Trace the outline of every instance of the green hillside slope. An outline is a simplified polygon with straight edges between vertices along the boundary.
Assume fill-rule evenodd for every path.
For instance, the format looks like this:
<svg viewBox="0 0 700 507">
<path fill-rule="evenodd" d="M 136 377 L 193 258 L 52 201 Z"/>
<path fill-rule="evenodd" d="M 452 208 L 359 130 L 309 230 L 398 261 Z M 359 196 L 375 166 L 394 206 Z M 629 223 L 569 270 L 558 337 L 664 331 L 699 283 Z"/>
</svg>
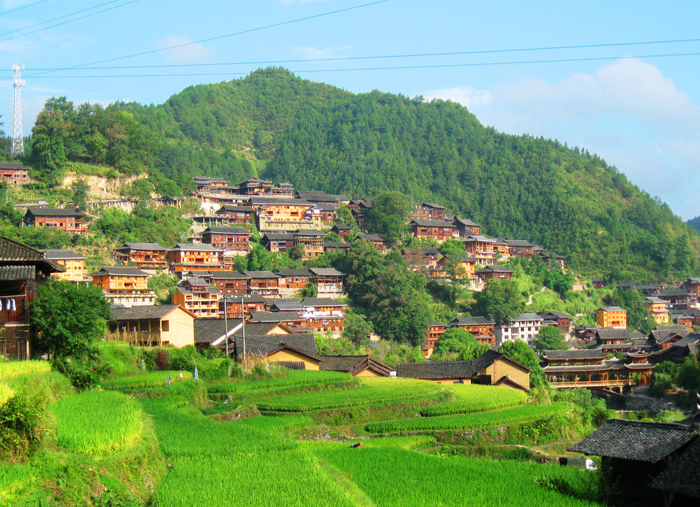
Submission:
<svg viewBox="0 0 700 507">
<path fill-rule="evenodd" d="M 151 171 L 154 187 L 173 193 L 173 181 L 183 189 L 192 189 L 191 176 L 204 174 L 229 178 L 235 182 L 254 175 L 293 183 L 299 190 L 322 190 L 366 198 L 386 189 L 403 191 L 417 201 L 426 200 L 445 204 L 449 211 L 482 223 L 487 234 L 526 239 L 569 257 L 570 265 L 587 274 L 611 274 L 618 279 L 646 280 L 683 277 L 695 273 L 698 255 L 698 233 L 674 216 L 668 206 L 658 203 L 597 156 L 541 138 L 506 135 L 483 126 L 465 107 L 449 102 L 430 102 L 377 92 L 354 94 L 323 84 L 303 80 L 280 68 L 257 71 L 241 80 L 187 88 L 161 105 L 116 104 L 103 111 L 94 105 L 91 114 L 74 114 L 71 120 L 79 126 L 65 135 L 67 159 L 114 165 L 122 172 Z M 104 151 L 95 154 L 94 145 L 97 134 L 106 140 Z M 41 132 L 42 115 L 34 133 Z"/>
</svg>

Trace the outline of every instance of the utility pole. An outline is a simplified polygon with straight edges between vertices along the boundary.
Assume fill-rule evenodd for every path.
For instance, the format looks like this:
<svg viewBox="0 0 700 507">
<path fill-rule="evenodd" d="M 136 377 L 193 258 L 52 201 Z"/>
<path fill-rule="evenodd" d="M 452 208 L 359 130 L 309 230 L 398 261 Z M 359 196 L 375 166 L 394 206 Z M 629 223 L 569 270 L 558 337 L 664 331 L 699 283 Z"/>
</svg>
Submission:
<svg viewBox="0 0 700 507">
<path fill-rule="evenodd" d="M 22 120 L 22 112 L 21 89 L 25 84 L 25 82 L 21 77 L 21 73 L 24 67 L 13 64 L 13 77 L 14 99 L 13 122 L 13 131 L 11 155 L 14 158 L 20 157 L 24 155 Z"/>
</svg>

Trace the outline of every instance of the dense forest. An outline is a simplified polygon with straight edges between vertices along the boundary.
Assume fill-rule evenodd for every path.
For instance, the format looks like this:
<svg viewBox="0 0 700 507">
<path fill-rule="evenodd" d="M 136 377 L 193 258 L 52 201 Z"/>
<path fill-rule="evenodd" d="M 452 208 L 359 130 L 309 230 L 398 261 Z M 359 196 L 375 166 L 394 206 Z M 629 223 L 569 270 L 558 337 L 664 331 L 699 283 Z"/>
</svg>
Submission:
<svg viewBox="0 0 700 507">
<path fill-rule="evenodd" d="M 159 193 L 172 196 L 192 190 L 192 175 L 224 176 L 235 183 L 253 175 L 293 183 L 298 190 L 319 190 L 369 198 L 384 190 L 402 191 L 416 201 L 433 201 L 448 206 L 448 211 L 481 223 L 488 235 L 525 239 L 567 256 L 570 265 L 586 274 L 603 274 L 618 280 L 660 280 L 696 274 L 700 236 L 671 212 L 670 208 L 630 183 L 624 175 L 593 154 L 546 139 L 502 134 L 484 126 L 462 105 L 438 100 L 431 101 L 378 92 L 357 94 L 299 78 L 284 69 L 259 70 L 241 80 L 189 87 L 160 105 L 114 104 L 107 107 L 86 104 L 75 106 L 64 98 L 51 99 L 37 119 L 28 160 L 49 184 L 57 184 L 66 161 L 112 166 L 121 174 L 149 173 L 148 184 Z"/>
</svg>

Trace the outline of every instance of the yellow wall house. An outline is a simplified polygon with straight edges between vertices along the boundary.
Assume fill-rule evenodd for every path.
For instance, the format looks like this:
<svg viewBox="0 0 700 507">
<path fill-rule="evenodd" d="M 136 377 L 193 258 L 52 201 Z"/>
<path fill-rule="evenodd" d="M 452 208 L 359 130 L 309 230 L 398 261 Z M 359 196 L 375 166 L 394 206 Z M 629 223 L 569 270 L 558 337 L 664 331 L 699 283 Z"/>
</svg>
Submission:
<svg viewBox="0 0 700 507">
<path fill-rule="evenodd" d="M 609 307 L 602 307 L 596 310 L 595 315 L 597 324 L 601 327 L 627 328 L 627 321 L 626 310 L 618 306 L 611 306 Z"/>
<path fill-rule="evenodd" d="M 65 280 L 75 282 L 82 282 L 87 281 L 85 263 L 86 257 L 75 253 L 71 250 L 57 249 L 49 249 L 44 252 L 45 258 L 50 260 L 59 265 L 65 267 L 65 272 L 59 273 L 53 273 L 51 276 L 60 280 Z"/>
<path fill-rule="evenodd" d="M 266 358 L 268 362 L 279 363 L 291 369 L 319 370 L 321 361 L 316 355 L 317 351 L 313 333 L 306 333 L 283 335 L 246 335 L 244 339 L 242 333 L 235 332 L 235 353 L 237 358 L 242 358 L 245 350 L 245 355 L 255 354 Z"/>
<path fill-rule="evenodd" d="M 114 306 L 111 308 L 112 318 L 109 324 L 109 329 L 113 338 L 122 340 L 136 345 L 155 346 L 168 344 L 179 348 L 190 345 L 194 345 L 194 325 L 195 315 L 191 312 L 178 305 L 161 305 L 157 306 L 136 306 L 128 308 Z"/>
</svg>

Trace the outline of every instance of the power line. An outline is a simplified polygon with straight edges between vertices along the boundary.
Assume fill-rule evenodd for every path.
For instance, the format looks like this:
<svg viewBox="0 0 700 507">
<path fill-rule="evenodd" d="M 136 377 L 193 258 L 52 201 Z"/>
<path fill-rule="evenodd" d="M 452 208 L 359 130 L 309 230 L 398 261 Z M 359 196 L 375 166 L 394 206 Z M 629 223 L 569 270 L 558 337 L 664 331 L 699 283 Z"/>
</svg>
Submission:
<svg viewBox="0 0 700 507">
<path fill-rule="evenodd" d="M 62 70 L 76 70 L 82 68 L 109 62 L 127 59 L 184 47 L 196 44 L 200 44 L 264 30 L 292 24 L 359 9 L 387 2 L 390 0 L 379 0 L 355 6 L 322 13 L 271 24 L 260 27 L 248 29 L 228 34 L 212 37 L 191 42 L 174 45 L 166 47 L 103 60 L 75 66 L 64 69 Z"/>
<path fill-rule="evenodd" d="M 355 68 L 325 69 L 307 69 L 289 70 L 300 75 L 304 73 L 374 71 L 407 70 L 464 67 L 478 67 L 535 64 L 564 63 L 592 61 L 604 61 L 626 59 L 658 58 L 692 56 L 700 56 L 700 52 L 692 52 L 690 53 L 679 53 L 636 55 L 553 59 L 527 60 L 496 62 L 460 63 L 456 64 L 434 64 Z M 223 72 L 221 73 L 191 73 L 169 74 L 143 74 L 87 75 L 51 76 L 48 79 L 101 78 L 133 78 L 178 77 L 207 76 L 211 77 L 228 76 L 245 76 L 249 72 Z"/>
<path fill-rule="evenodd" d="M 11 10 L 0 13 L 0 16 L 2 16 L 22 10 L 45 2 L 49 0 L 39 0 L 37 2 L 19 7 L 16 8 Z"/>
<path fill-rule="evenodd" d="M 524 52 L 531 52 L 557 50 L 586 49 L 597 48 L 631 46 L 665 44 L 691 43 L 700 42 L 700 39 L 677 39 L 673 40 L 640 41 L 591 44 L 518 48 L 445 52 L 420 53 L 385 55 L 375 55 L 305 59 L 268 60 L 212 63 L 133 65 L 129 66 L 109 66 L 82 68 L 73 67 L 53 68 L 34 68 L 33 72 L 44 71 L 85 70 L 87 71 L 98 70 L 144 69 L 167 68 L 206 67 L 246 65 L 264 65 L 298 63 L 307 63 L 341 61 L 376 60 L 387 59 L 435 57 Z"/>
</svg>

